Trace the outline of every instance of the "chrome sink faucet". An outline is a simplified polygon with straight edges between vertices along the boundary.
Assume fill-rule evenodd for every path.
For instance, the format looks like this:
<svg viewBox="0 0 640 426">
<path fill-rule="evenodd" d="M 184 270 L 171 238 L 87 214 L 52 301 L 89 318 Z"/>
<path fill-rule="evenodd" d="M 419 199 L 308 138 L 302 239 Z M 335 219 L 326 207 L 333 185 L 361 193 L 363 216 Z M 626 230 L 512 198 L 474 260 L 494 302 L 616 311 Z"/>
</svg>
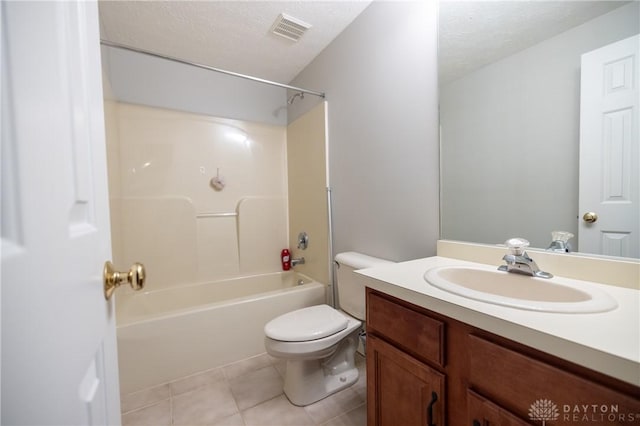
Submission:
<svg viewBox="0 0 640 426">
<path fill-rule="evenodd" d="M 501 265 L 497 270 L 516 273 L 549 279 L 553 277 L 553 275 L 547 272 L 541 271 L 533 259 L 523 250 L 530 245 L 529 241 L 521 238 L 513 238 L 506 241 L 505 243 L 509 249 L 509 254 L 504 255 L 503 259 L 506 263 L 505 265 Z"/>
</svg>

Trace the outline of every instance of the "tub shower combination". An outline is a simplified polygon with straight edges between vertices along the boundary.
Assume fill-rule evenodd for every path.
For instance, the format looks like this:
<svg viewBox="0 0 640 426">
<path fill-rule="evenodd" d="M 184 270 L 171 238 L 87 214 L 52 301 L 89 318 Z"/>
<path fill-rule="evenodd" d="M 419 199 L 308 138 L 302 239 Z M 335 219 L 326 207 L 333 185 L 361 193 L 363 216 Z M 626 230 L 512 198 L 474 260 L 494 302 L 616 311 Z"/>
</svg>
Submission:
<svg viewBox="0 0 640 426">
<path fill-rule="evenodd" d="M 213 282 L 145 292 L 118 294 L 117 299 L 117 329 L 121 392 L 125 394 L 162 384 L 201 371 L 217 367 L 265 352 L 264 343 L 264 325 L 272 319 L 292 310 L 325 303 L 326 299 L 324 285 L 292 271 L 248 276 Z"/>
<path fill-rule="evenodd" d="M 121 393 L 131 393 L 264 353 L 264 325 L 272 319 L 292 310 L 325 303 L 329 269 L 328 250 L 319 236 L 307 254 L 308 265 L 299 268 L 317 281 L 291 271 L 280 272 L 279 251 L 289 245 L 290 223 L 304 213 L 304 228 L 323 238 L 330 232 L 316 223 L 326 226 L 327 214 L 322 208 L 310 213 L 295 207 L 308 200 L 308 187 L 299 195 L 288 187 L 288 153 L 288 147 L 305 135 L 296 159 L 316 150 L 306 135 L 325 121 L 323 102 L 290 132 L 286 125 L 211 116 L 139 103 L 108 101 L 104 103 L 107 137 L 113 258 L 116 265 L 126 265 L 141 261 L 148 271 L 147 288 L 137 294 L 123 289 L 116 294 L 116 317 Z M 322 201 L 327 194 L 324 183 L 317 192 Z M 325 138 L 312 140 L 324 146 Z M 326 182 L 324 175 L 317 181 Z"/>
</svg>

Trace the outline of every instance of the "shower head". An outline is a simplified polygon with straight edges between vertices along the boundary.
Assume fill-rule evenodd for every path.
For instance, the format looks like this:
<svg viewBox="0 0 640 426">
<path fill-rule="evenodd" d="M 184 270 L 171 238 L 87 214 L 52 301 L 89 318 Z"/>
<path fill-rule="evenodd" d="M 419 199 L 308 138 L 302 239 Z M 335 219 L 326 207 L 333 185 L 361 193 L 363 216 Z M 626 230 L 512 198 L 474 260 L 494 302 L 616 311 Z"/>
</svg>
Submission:
<svg viewBox="0 0 640 426">
<path fill-rule="evenodd" d="M 298 92 L 300 93 L 295 93 L 295 94 L 288 98 L 287 103 L 289 105 L 293 104 L 294 100 L 295 102 L 296 97 L 299 97 L 301 100 L 304 99 L 304 92 Z"/>
</svg>

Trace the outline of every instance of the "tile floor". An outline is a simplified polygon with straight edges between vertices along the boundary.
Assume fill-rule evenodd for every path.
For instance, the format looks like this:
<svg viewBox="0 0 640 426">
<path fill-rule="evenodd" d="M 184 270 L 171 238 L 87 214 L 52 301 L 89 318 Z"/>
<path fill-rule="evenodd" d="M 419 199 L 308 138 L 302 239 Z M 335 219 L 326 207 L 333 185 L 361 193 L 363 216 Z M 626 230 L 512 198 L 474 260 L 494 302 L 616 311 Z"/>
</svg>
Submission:
<svg viewBox="0 0 640 426">
<path fill-rule="evenodd" d="M 298 407 L 291 404 L 283 393 L 283 376 L 286 362 L 271 357 L 265 353 L 248 359 L 180 379 L 166 384 L 127 395 L 122 396 L 122 426 L 289 426 L 321 425 L 326 426 L 366 426 L 366 383 L 364 358 L 357 354 L 357 364 L 360 374 L 358 382 L 350 387 L 314 404 L 304 407 Z"/>
</svg>

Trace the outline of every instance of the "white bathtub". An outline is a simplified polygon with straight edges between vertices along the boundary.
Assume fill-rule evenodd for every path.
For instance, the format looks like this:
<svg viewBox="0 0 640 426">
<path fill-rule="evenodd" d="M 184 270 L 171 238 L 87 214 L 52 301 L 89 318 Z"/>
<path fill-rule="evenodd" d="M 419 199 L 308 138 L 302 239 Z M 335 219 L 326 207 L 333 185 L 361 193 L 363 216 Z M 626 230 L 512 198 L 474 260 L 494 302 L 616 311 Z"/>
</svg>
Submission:
<svg viewBox="0 0 640 426">
<path fill-rule="evenodd" d="M 263 325 L 277 316 L 295 309 L 326 303 L 325 285 L 293 272 L 281 272 L 237 278 L 215 282 L 147 292 L 118 295 L 116 303 L 118 348 L 121 392 L 125 394 L 171 381 L 196 372 L 217 367 L 265 352 Z M 300 279 L 304 284 L 298 285 Z"/>
</svg>

